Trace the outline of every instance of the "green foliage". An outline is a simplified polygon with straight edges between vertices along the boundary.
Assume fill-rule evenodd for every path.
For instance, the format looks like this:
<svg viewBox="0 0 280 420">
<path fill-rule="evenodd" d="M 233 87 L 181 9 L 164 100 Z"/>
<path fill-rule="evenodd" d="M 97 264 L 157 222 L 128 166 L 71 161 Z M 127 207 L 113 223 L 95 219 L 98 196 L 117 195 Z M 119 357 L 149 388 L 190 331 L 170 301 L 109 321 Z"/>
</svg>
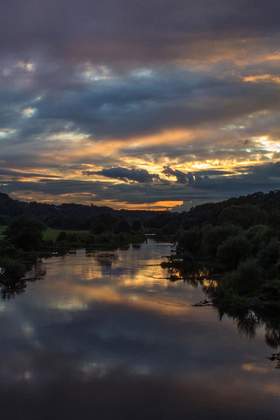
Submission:
<svg viewBox="0 0 280 420">
<path fill-rule="evenodd" d="M 247 238 L 250 242 L 251 246 L 253 252 L 256 253 L 264 247 L 265 247 L 268 242 L 274 237 L 275 237 L 276 233 L 270 226 L 266 225 L 256 225 L 249 228 L 246 233 Z"/>
<path fill-rule="evenodd" d="M 131 227 L 132 231 L 137 232 L 139 232 L 143 230 L 143 228 L 142 224 L 140 220 L 137 220 L 133 221 L 133 222 Z"/>
<path fill-rule="evenodd" d="M 97 235 L 102 234 L 106 232 L 112 232 L 117 224 L 119 223 L 119 218 L 115 216 L 112 214 L 102 214 L 93 219 L 91 223 L 91 232 Z"/>
<path fill-rule="evenodd" d="M 266 300 L 270 300 L 272 301 L 276 299 L 279 299 L 280 301 L 280 279 L 278 278 L 279 279 L 274 279 L 270 281 L 265 283 L 262 288 L 262 295 Z"/>
<path fill-rule="evenodd" d="M 129 223 L 124 219 L 121 219 L 116 226 L 114 230 L 115 233 L 127 233 L 131 232 L 131 227 Z"/>
<path fill-rule="evenodd" d="M 219 216 L 219 222 L 222 224 L 231 224 L 240 226 L 246 228 L 254 225 L 261 224 L 266 222 L 267 215 L 263 210 L 256 206 L 252 205 L 233 205 L 223 209 Z"/>
<path fill-rule="evenodd" d="M 57 243 L 58 242 L 66 241 L 67 239 L 67 235 L 65 231 L 63 231 L 59 233 L 56 239 Z"/>
<path fill-rule="evenodd" d="M 242 223 L 248 227 L 249 223 L 248 218 L 252 209 L 242 218 L 240 214 L 241 209 L 231 208 L 223 214 L 234 216 L 227 219 L 239 224 L 239 226 L 224 223 L 224 219 L 219 221 L 219 225 L 208 224 L 195 226 L 181 233 L 178 239 L 176 264 L 180 261 L 181 274 L 186 276 L 187 270 L 197 270 L 197 267 L 205 267 L 209 273 L 219 273 L 220 278 L 216 286 L 208 290 L 215 302 L 228 308 L 242 309 L 257 305 L 270 305 L 274 302 L 280 302 L 280 251 L 279 232 L 268 225 L 259 223 L 250 226 L 246 229 L 242 228 Z M 261 213 L 256 212 L 252 222 L 259 222 Z"/>
<path fill-rule="evenodd" d="M 16 247 L 21 249 L 25 251 L 29 251 L 36 250 L 40 247 L 43 239 L 43 235 L 44 225 L 38 221 L 21 217 L 22 218 L 15 219 L 8 227 L 6 233 L 6 237 L 8 241 Z"/>
<path fill-rule="evenodd" d="M 81 241 L 81 242 L 86 240 L 87 239 L 89 235 L 89 231 L 71 230 L 67 230 L 63 231 L 57 229 L 47 228 L 43 233 L 43 240 L 47 242 L 49 241 L 54 242 L 61 242 L 65 240 L 69 240 L 72 236 L 72 238 L 76 238 Z"/>
<path fill-rule="evenodd" d="M 267 270 L 271 268 L 273 266 L 279 261 L 280 251 L 280 246 L 279 241 L 275 238 L 270 240 L 270 242 L 266 245 L 264 244 L 262 249 L 260 251 L 258 256 L 259 258 L 259 262 L 261 267 Z"/>
<path fill-rule="evenodd" d="M 186 231 L 181 232 L 180 237 L 179 235 L 177 250 L 179 254 L 184 254 L 187 252 L 191 254 L 191 255 L 195 255 L 200 251 L 201 247 L 201 232 L 199 228 L 197 226 Z"/>
<path fill-rule="evenodd" d="M 218 259 L 223 265 L 226 270 L 230 270 L 235 269 L 242 260 L 244 260 L 250 256 L 250 243 L 245 236 L 240 234 L 236 236 L 229 238 L 225 241 L 218 247 L 217 254 Z"/>
<path fill-rule="evenodd" d="M 236 271 L 232 272 L 229 276 L 232 288 L 236 293 L 240 295 L 249 294 L 253 294 L 261 287 L 265 280 L 264 277 L 263 272 L 256 259 L 248 259 L 248 260 L 241 262 L 238 267 Z"/>
<path fill-rule="evenodd" d="M 237 234 L 241 230 L 237 226 L 231 225 L 220 225 L 216 226 L 210 225 L 206 225 L 203 230 L 202 249 L 203 253 L 207 256 L 212 257 L 216 257 L 218 248 L 225 240 Z"/>
</svg>

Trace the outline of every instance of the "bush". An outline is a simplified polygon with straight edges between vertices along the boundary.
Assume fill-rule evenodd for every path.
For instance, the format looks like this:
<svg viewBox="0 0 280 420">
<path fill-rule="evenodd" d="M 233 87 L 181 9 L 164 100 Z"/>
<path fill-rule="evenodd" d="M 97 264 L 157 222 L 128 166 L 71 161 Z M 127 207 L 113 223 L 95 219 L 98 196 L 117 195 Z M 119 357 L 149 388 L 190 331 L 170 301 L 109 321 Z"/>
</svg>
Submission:
<svg viewBox="0 0 280 420">
<path fill-rule="evenodd" d="M 240 294 L 250 294 L 250 293 L 254 295 L 259 288 L 264 284 L 264 278 L 262 270 L 258 264 L 257 260 L 253 259 L 249 259 L 249 260 L 241 262 L 233 276 L 233 288 Z"/>
<path fill-rule="evenodd" d="M 217 256 L 220 261 L 224 266 L 227 270 L 235 269 L 241 261 L 246 259 L 250 254 L 250 242 L 242 235 L 237 235 L 237 236 L 229 238 L 221 244 L 218 248 L 217 252 Z"/>
<path fill-rule="evenodd" d="M 251 226 L 259 224 L 266 223 L 267 215 L 265 212 L 256 206 L 252 205 L 231 205 L 233 206 L 226 207 L 221 213 L 219 217 L 219 222 L 224 223 L 238 225 L 244 228 L 247 228 Z"/>
<path fill-rule="evenodd" d="M 66 241 L 67 237 L 67 235 L 65 231 L 61 231 L 63 232 L 60 232 L 56 240 L 56 242 L 61 242 Z"/>
<path fill-rule="evenodd" d="M 203 242 L 202 246 L 203 250 L 207 256 L 212 257 L 216 257 L 218 247 L 227 239 L 232 236 L 236 235 L 239 230 L 239 228 L 235 226 L 231 225 L 227 225 L 215 226 L 209 225 L 204 228 L 203 235 Z"/>
<path fill-rule="evenodd" d="M 193 255 L 197 254 L 200 251 L 201 247 L 201 233 L 199 229 L 200 228 L 193 228 L 188 230 L 181 233 L 178 240 L 178 250 L 180 254 L 185 253 L 187 252 Z"/>
<path fill-rule="evenodd" d="M 270 227 L 266 225 L 255 225 L 248 229 L 246 233 L 246 238 L 250 241 L 252 248 L 253 252 L 257 253 L 260 249 L 268 243 L 272 238 L 276 236 L 275 231 Z"/>
<path fill-rule="evenodd" d="M 101 214 L 92 220 L 91 225 L 91 232 L 97 235 L 102 234 L 108 232 L 112 232 L 119 221 L 119 218 L 115 217 L 114 215 L 108 214 Z"/>
<path fill-rule="evenodd" d="M 43 235 L 44 225 L 36 220 L 28 219 L 22 217 L 15 220 L 11 223 L 7 229 L 6 236 L 9 241 L 17 248 L 19 248 L 25 251 L 30 251 L 39 249 L 42 243 L 43 239 Z"/>
<path fill-rule="evenodd" d="M 275 238 L 270 241 L 265 247 L 265 244 L 263 248 L 259 253 L 259 262 L 261 266 L 265 269 L 269 269 L 277 263 L 279 259 L 280 254 L 279 241 Z"/>
<path fill-rule="evenodd" d="M 137 232 L 143 231 L 141 230 L 143 229 L 141 221 L 137 220 L 135 220 L 132 224 L 132 231 Z"/>
<path fill-rule="evenodd" d="M 265 300 L 273 301 L 274 300 L 279 300 L 280 298 L 280 281 L 279 279 L 275 279 L 270 281 L 265 284 L 264 285 L 262 289 L 262 295 Z"/>
<path fill-rule="evenodd" d="M 131 232 L 131 228 L 129 223 L 124 219 L 120 220 L 116 227 L 115 226 L 114 232 L 118 234 L 121 233 L 129 233 Z"/>
</svg>

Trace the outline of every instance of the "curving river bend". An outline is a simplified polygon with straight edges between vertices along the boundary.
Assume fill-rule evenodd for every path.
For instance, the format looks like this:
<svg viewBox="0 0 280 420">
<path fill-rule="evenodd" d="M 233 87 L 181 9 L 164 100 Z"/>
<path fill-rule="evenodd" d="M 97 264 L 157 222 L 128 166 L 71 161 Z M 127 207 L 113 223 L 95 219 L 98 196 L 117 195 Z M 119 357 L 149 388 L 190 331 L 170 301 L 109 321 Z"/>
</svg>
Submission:
<svg viewBox="0 0 280 420">
<path fill-rule="evenodd" d="M 170 253 L 170 245 L 150 241 L 139 249 L 132 248 L 112 253 L 79 251 L 62 257 L 53 257 L 43 262 L 46 273 L 43 279 L 28 284 L 26 292 L 0 302 L 0 404 L 2 420 L 96 419 L 133 420 L 143 419 L 160 420 L 194 419 L 213 420 L 226 419 L 267 420 L 280 418 L 280 372 L 268 358 L 273 351 L 266 345 L 264 328 L 257 329 L 255 337 L 250 339 L 239 332 L 234 321 L 225 317 L 220 321 L 216 310 L 211 307 L 194 307 L 193 304 L 205 298 L 202 290 L 182 281 L 169 282 L 166 271 L 160 267 L 161 257 Z"/>
</svg>

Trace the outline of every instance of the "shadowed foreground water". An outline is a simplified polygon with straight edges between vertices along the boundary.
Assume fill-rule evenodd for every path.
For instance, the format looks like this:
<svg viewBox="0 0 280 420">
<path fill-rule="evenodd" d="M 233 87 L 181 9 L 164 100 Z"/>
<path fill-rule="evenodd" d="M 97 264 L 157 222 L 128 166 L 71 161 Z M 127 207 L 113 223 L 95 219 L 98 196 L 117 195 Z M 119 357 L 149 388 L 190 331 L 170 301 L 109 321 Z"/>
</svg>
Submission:
<svg viewBox="0 0 280 420">
<path fill-rule="evenodd" d="M 83 251 L 63 257 L 54 257 L 44 261 L 45 275 L 43 279 L 28 285 L 26 291 L 13 299 L 0 301 L 1 360 L 0 371 L 0 404 L 2 420 L 97 419 L 131 420 L 146 419 L 216 419 L 277 419 L 280 412 L 280 370 L 267 358 L 272 352 L 265 342 L 263 329 L 259 328 L 254 339 L 249 339 L 238 332 L 235 322 L 226 317 L 220 322 L 216 309 L 209 307 L 195 307 L 191 306 L 205 297 L 201 290 L 181 281 L 172 283 L 166 279 L 167 273 L 160 267 L 161 257 L 170 253 L 170 245 L 150 242 L 136 249 L 111 253 L 95 252 L 87 254 Z"/>
</svg>

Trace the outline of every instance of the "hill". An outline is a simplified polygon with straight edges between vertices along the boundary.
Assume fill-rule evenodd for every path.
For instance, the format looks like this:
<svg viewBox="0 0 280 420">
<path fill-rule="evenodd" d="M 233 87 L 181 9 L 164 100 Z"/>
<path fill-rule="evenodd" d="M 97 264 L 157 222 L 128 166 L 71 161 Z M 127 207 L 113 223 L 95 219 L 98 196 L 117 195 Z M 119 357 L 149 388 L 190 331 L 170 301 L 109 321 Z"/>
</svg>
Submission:
<svg viewBox="0 0 280 420">
<path fill-rule="evenodd" d="M 109 207 L 101 207 L 93 205 L 90 206 L 77 204 L 64 204 L 58 205 L 34 202 L 25 202 L 13 199 L 6 194 L 0 192 L 0 224 L 8 224 L 14 217 L 25 217 L 35 219 L 45 224 L 50 227 L 60 229 L 88 229 L 94 220 L 108 215 L 126 219 L 128 222 L 132 222 L 136 220 L 141 220 L 142 221 L 157 215 L 157 212 L 141 211 L 115 210 Z"/>
<path fill-rule="evenodd" d="M 258 192 L 250 195 L 233 198 L 217 203 L 209 203 L 197 206 L 181 215 L 184 227 L 187 228 L 195 225 L 210 224 L 215 224 L 230 223 L 246 227 L 252 226 L 258 224 L 267 224 L 280 227 L 280 191 L 277 190 L 266 193 Z"/>
</svg>

